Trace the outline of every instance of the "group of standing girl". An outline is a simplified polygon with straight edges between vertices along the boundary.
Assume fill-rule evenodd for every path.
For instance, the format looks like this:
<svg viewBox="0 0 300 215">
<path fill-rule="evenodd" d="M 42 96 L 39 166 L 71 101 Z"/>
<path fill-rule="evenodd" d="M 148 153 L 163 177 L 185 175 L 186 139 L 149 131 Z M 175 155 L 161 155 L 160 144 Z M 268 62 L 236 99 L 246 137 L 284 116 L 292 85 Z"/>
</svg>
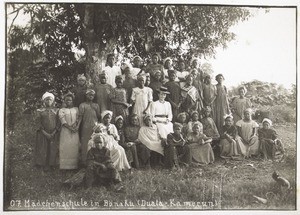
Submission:
<svg viewBox="0 0 300 215">
<path fill-rule="evenodd" d="M 283 152 L 282 144 L 277 138 L 275 130 L 271 129 L 272 122 L 268 119 L 263 119 L 263 127 L 257 132 L 258 125 L 251 117 L 252 113 L 250 100 L 245 97 L 246 87 L 239 87 L 239 95 L 230 103 L 228 97 L 227 90 L 223 83 L 225 79 L 223 75 L 219 74 L 215 77 L 217 84 L 212 84 L 212 77 L 201 70 L 199 59 L 193 57 L 190 62 L 190 68 L 186 69 L 184 60 L 179 60 L 175 69 L 171 58 L 166 58 L 163 65 L 159 63 L 161 59 L 159 53 L 153 53 L 151 62 L 143 67 L 142 58 L 137 56 L 132 59 L 133 66 L 129 63 L 124 63 L 121 68 L 115 65 L 114 55 L 108 55 L 106 68 L 98 74 L 97 82 L 88 87 L 85 75 L 79 75 L 75 89 L 64 96 L 64 106 L 60 109 L 53 106 L 55 98 L 53 94 L 46 92 L 42 98 L 44 106 L 37 111 L 40 125 L 37 134 L 35 161 L 37 165 L 45 167 L 55 167 L 58 155 L 60 169 L 77 169 L 79 165 L 90 167 L 101 166 L 101 170 L 107 169 L 104 164 L 100 165 L 105 160 L 110 168 L 119 171 L 142 167 L 149 168 L 156 165 L 164 165 L 171 169 L 183 165 L 187 166 L 213 163 L 218 150 L 222 158 L 243 158 L 258 155 L 262 153 L 265 158 L 274 158 L 277 151 Z M 108 159 L 101 159 L 108 154 Z"/>
</svg>

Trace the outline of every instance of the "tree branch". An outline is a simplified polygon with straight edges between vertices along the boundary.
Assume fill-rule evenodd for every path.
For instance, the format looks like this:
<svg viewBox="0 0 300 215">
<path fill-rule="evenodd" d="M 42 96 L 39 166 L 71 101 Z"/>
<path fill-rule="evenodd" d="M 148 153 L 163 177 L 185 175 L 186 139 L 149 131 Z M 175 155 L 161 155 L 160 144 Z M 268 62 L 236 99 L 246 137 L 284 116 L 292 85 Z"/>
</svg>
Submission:
<svg viewBox="0 0 300 215">
<path fill-rule="evenodd" d="M 14 18 L 15 19 L 13 19 L 8 32 L 8 35 L 10 35 L 11 30 L 15 20 L 16 19 L 18 15 L 20 10 L 18 10 Z"/>
</svg>

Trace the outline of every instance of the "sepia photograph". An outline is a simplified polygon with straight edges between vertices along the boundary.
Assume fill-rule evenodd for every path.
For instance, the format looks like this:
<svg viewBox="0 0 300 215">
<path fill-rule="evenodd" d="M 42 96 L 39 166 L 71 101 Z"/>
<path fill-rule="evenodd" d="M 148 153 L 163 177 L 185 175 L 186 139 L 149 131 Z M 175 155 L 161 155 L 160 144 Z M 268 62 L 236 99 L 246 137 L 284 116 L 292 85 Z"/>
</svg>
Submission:
<svg viewBox="0 0 300 215">
<path fill-rule="evenodd" d="M 270 211 L 296 212 L 297 208 L 297 23 L 298 4 L 256 4 L 204 4 L 193 2 L 170 3 L 106 2 L 2 2 L 5 10 L 5 86 L 3 164 L 3 212 L 108 211 L 188 211 L 215 211 L 219 213 L 227 211 Z"/>
</svg>

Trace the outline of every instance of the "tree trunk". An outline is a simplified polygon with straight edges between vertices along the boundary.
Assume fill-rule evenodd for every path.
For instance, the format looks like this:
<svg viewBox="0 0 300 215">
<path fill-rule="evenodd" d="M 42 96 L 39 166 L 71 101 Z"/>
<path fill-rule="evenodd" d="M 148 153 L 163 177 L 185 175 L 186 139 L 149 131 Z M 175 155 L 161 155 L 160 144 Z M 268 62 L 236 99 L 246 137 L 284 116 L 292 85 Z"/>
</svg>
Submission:
<svg viewBox="0 0 300 215">
<path fill-rule="evenodd" d="M 95 11 L 95 8 L 93 4 L 86 4 L 85 7 L 83 27 L 84 25 L 84 40 L 86 55 L 86 72 L 88 83 L 93 84 L 99 81 L 99 74 L 102 72 L 105 65 L 106 59 L 107 54 L 113 52 L 116 42 L 114 38 L 110 39 L 105 45 L 102 41 L 102 38 L 96 35 L 95 30 L 95 23 L 94 21 L 95 17 L 95 13 L 99 13 L 99 11 Z"/>
</svg>

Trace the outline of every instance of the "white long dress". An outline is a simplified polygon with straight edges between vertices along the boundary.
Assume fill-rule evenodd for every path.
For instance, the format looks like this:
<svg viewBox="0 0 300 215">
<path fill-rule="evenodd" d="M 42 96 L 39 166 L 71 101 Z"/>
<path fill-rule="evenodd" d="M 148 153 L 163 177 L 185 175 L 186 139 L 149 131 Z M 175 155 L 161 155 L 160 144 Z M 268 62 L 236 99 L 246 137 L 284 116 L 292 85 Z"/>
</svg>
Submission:
<svg viewBox="0 0 300 215">
<path fill-rule="evenodd" d="M 62 126 L 60 134 L 59 155 L 59 161 L 60 169 L 78 169 L 79 149 L 80 142 L 79 139 L 79 133 L 77 132 L 73 133 L 67 128 L 63 126 Z M 77 106 L 72 108 L 63 108 L 59 110 L 59 118 L 62 124 L 67 124 L 71 126 L 75 123 L 78 118 L 78 110 Z"/>
<path fill-rule="evenodd" d="M 135 102 L 133 109 L 133 113 L 138 115 L 139 119 L 140 126 L 144 125 L 143 120 L 143 116 L 144 116 L 143 112 L 146 108 L 148 106 L 148 102 L 152 102 L 153 100 L 153 92 L 151 88 L 147 87 L 142 88 L 136 87 L 137 88 L 133 88 L 132 93 L 131 100 Z M 148 112 L 149 114 L 149 111 Z"/>
<path fill-rule="evenodd" d="M 153 114 L 153 121 L 156 122 L 157 128 L 158 126 L 159 133 L 161 137 L 162 138 L 166 139 L 168 134 L 173 132 L 173 126 L 172 121 L 171 123 L 173 117 L 172 112 L 171 106 L 169 102 L 165 101 L 162 102 L 158 100 L 158 101 L 153 102 L 151 105 L 150 112 L 152 116 Z"/>
<path fill-rule="evenodd" d="M 103 69 L 104 71 L 107 75 L 107 84 L 110 84 L 114 89 L 116 86 L 115 81 L 115 77 L 118 75 L 122 75 L 121 72 L 121 71 L 120 67 L 116 66 L 110 67 L 111 66 L 107 66 Z"/>
</svg>

